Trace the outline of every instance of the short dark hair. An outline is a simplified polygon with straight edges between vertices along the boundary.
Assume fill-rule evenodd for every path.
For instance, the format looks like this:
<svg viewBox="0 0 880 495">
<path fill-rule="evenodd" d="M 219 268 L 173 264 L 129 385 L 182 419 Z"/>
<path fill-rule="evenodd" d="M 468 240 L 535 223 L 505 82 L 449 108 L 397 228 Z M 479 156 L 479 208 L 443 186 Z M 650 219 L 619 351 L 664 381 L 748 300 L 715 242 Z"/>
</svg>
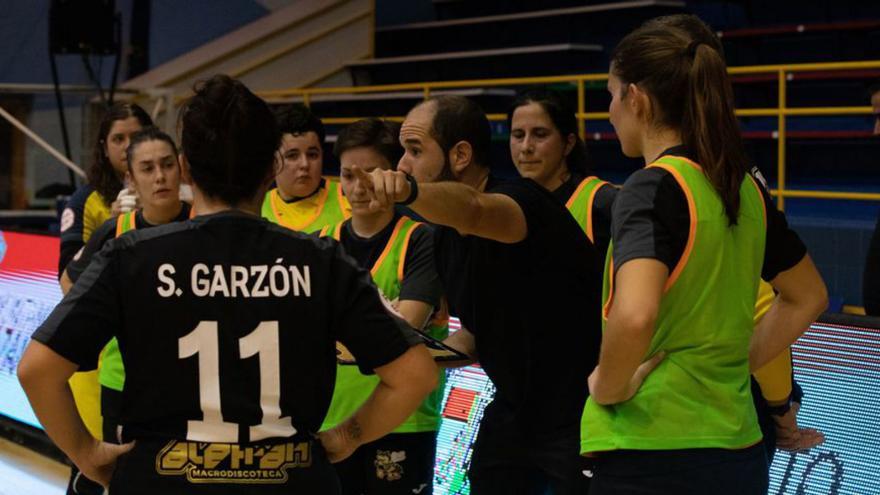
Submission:
<svg viewBox="0 0 880 495">
<path fill-rule="evenodd" d="M 398 163 L 403 154 L 403 149 L 399 142 L 400 124 L 375 118 L 368 118 L 353 123 L 341 130 L 334 146 L 334 153 L 339 159 L 344 152 L 352 149 L 362 147 L 371 148 L 388 160 L 392 169 L 396 169 Z"/>
<path fill-rule="evenodd" d="M 181 147 L 190 167 L 190 173 L 197 186 L 207 195 L 233 205 L 253 198 L 258 192 L 261 185 L 271 176 L 281 136 L 274 116 L 268 105 L 248 89 L 244 84 L 225 75 L 217 75 L 207 80 L 198 82 L 194 87 L 195 94 L 181 108 L 179 120 L 182 125 L 181 138 Z"/>
<path fill-rule="evenodd" d="M 97 138 L 93 152 L 93 160 L 87 171 L 87 181 L 101 196 L 108 207 L 112 203 L 123 188 L 123 184 L 105 152 L 105 145 L 113 125 L 117 121 L 124 120 L 134 117 L 142 127 L 153 126 L 152 120 L 145 110 L 137 104 L 124 102 L 114 104 L 107 109 L 100 122 Z"/>
<path fill-rule="evenodd" d="M 491 130 L 487 116 L 477 103 L 465 97 L 456 95 L 442 95 L 429 98 L 421 105 L 433 103 L 436 107 L 431 128 L 431 134 L 446 155 L 456 143 L 463 141 L 468 142 L 473 149 L 474 163 L 487 168 L 490 162 Z"/>
<path fill-rule="evenodd" d="M 126 153 L 129 171 L 132 169 L 134 153 L 138 145 L 151 141 L 163 141 L 169 145 L 176 161 L 178 153 L 176 145 L 171 137 L 162 131 L 158 127 L 152 126 L 148 126 L 139 131 L 132 136 L 128 147 Z"/>
<path fill-rule="evenodd" d="M 572 133 L 575 137 L 575 145 L 566 158 L 566 166 L 570 172 L 586 175 L 589 170 L 586 146 L 579 134 L 578 123 L 575 113 L 575 107 L 559 92 L 546 88 L 532 88 L 521 93 L 516 97 L 508 112 L 508 126 L 511 127 L 513 114 L 517 108 L 533 103 L 538 104 L 548 116 L 562 136 L 564 143 Z"/>
<path fill-rule="evenodd" d="M 319 139 L 319 143 L 323 145 L 325 141 L 326 133 L 325 128 L 321 120 L 314 115 L 309 108 L 300 103 L 294 103 L 277 108 L 275 113 L 277 120 L 279 131 L 283 134 L 291 134 L 293 135 L 304 134 L 308 132 L 315 132 Z"/>
<path fill-rule="evenodd" d="M 868 93 L 869 97 L 873 97 L 873 95 L 879 92 L 880 92 L 880 80 L 877 80 L 872 83 L 868 88 Z"/>
</svg>

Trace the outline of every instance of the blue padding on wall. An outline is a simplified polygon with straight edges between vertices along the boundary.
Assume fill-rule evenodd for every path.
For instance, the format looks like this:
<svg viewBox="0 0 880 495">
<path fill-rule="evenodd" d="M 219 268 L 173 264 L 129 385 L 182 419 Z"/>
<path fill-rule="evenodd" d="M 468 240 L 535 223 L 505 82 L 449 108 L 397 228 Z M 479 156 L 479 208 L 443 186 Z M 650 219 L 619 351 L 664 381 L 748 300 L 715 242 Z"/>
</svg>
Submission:
<svg viewBox="0 0 880 495">
<path fill-rule="evenodd" d="M 874 222 L 870 220 L 848 220 L 839 218 L 820 218 L 790 214 L 788 218 L 790 224 L 806 244 L 810 254 L 822 275 L 832 298 L 842 300 L 843 304 L 862 305 L 862 273 L 870 239 L 874 228 Z"/>
</svg>

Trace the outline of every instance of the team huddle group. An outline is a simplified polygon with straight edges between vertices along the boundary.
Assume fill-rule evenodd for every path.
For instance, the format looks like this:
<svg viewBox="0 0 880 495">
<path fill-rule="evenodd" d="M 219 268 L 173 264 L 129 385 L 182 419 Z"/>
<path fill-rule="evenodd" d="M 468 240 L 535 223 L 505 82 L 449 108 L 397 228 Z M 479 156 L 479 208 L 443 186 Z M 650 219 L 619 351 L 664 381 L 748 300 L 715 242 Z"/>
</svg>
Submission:
<svg viewBox="0 0 880 495">
<path fill-rule="evenodd" d="M 508 113 L 510 156 L 522 179 L 501 180 L 490 172 L 490 123 L 476 102 L 460 96 L 438 95 L 414 106 L 401 125 L 372 118 L 342 128 L 334 145 L 341 177 L 321 177 L 325 127 L 304 105 L 287 105 L 274 111 L 240 82 L 223 75 L 198 83 L 179 113 L 179 147 L 136 104 L 115 104 L 102 120 L 88 183 L 73 195 L 62 217 L 60 280 L 65 297 L 36 332 L 19 365 L 18 376 L 45 431 L 76 465 L 67 493 L 157 494 L 198 493 L 431 494 L 445 370 L 478 362 L 496 387 L 467 464 L 471 494 L 766 494 L 770 459 L 777 448 L 800 450 L 823 442 L 822 434 L 796 425 L 802 392 L 793 380 L 789 347 L 827 306 L 826 288 L 798 236 L 789 228 L 743 149 L 721 44 L 696 16 L 679 15 L 653 19 L 626 36 L 612 53 L 609 75 L 610 117 L 625 156 L 643 158 L 645 165 L 618 188 L 590 174 L 574 111 L 562 95 L 544 88 L 519 93 Z M 459 352 L 459 360 L 435 360 L 425 344 L 425 334 Z M 462 329 L 449 333 L 449 314 L 459 317 Z"/>
</svg>

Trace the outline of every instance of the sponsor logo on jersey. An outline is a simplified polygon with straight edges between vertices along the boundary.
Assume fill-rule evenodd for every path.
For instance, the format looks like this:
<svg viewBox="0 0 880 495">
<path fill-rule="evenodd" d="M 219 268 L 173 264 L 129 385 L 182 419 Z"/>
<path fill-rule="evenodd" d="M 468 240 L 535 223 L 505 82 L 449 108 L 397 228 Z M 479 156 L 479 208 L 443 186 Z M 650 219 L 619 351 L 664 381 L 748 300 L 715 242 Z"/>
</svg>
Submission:
<svg viewBox="0 0 880 495">
<path fill-rule="evenodd" d="M 75 214 L 72 208 L 65 208 L 61 216 L 60 227 L 60 232 L 64 232 L 74 225 L 75 219 Z"/>
<path fill-rule="evenodd" d="M 196 442 L 172 440 L 156 456 L 156 472 L 161 475 L 170 476 L 185 476 L 190 483 L 282 484 L 288 481 L 288 469 L 310 467 L 312 463 L 311 442 L 295 442 L 267 445 L 252 444 L 247 446 L 241 446 L 236 444 Z"/>
<path fill-rule="evenodd" d="M 378 479 L 383 479 L 387 481 L 396 481 L 402 479 L 405 470 L 401 464 L 406 458 L 406 451 L 390 451 L 378 450 L 374 464 L 376 468 L 376 475 Z"/>
</svg>

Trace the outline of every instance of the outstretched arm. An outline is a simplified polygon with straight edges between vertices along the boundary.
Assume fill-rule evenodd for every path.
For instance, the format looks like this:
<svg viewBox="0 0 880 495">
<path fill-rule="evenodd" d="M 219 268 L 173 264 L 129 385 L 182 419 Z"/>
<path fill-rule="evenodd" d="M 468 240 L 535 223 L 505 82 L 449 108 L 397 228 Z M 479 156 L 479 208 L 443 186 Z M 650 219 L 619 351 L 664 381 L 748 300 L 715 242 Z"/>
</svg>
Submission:
<svg viewBox="0 0 880 495">
<path fill-rule="evenodd" d="M 505 243 L 516 243 L 524 240 L 527 234 L 527 225 L 525 215 L 517 203 L 511 198 L 502 194 L 482 193 L 467 185 L 454 182 L 418 183 L 417 198 L 408 206 L 414 211 L 431 223 L 452 227 L 464 235 L 473 235 Z M 412 188 L 406 174 L 400 171 L 382 170 L 377 169 L 369 173 L 354 169 L 357 176 L 371 196 L 371 208 L 378 210 L 392 206 L 396 203 L 406 201 L 412 193 Z"/>
</svg>

